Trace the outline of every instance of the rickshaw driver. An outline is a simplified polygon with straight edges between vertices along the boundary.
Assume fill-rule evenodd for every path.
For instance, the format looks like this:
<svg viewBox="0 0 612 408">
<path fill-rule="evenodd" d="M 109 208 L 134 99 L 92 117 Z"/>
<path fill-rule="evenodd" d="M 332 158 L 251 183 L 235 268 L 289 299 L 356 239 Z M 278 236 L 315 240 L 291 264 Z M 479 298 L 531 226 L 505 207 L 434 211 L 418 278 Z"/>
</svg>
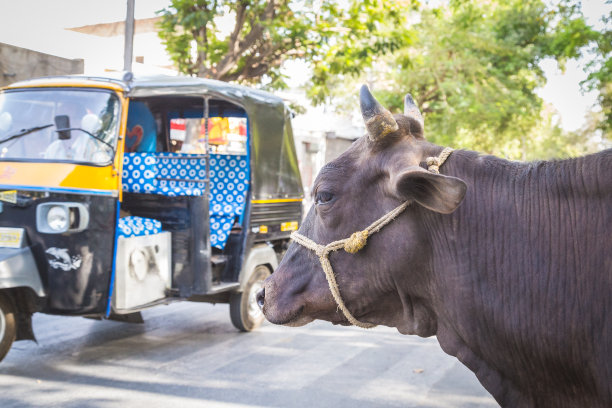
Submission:
<svg viewBox="0 0 612 408">
<path fill-rule="evenodd" d="M 49 145 L 43 154 L 44 159 L 61 160 L 90 161 L 97 163 L 104 163 L 111 160 L 109 153 L 103 150 L 103 145 L 93 140 L 96 133 L 102 128 L 102 121 L 96 114 L 88 113 L 86 109 L 75 103 L 69 102 L 63 102 L 57 111 L 57 115 L 67 115 L 72 123 L 79 123 L 75 126 L 70 124 L 70 128 L 83 130 L 84 132 L 77 130 L 72 132 L 75 133 L 68 139 L 60 139 L 56 140 Z"/>
<path fill-rule="evenodd" d="M 145 103 L 135 101 L 130 103 L 128 112 L 127 129 L 125 145 L 125 153 L 142 152 L 156 152 L 157 134 L 155 119 L 153 115 Z"/>
</svg>

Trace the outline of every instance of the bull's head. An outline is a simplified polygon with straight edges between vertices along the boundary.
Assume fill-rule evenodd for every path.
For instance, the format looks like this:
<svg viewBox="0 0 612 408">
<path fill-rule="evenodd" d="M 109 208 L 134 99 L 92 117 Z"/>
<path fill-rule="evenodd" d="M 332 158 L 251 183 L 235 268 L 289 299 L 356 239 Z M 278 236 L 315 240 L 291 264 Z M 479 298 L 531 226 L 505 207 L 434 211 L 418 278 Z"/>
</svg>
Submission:
<svg viewBox="0 0 612 408">
<path fill-rule="evenodd" d="M 321 245 L 345 238 L 365 228 L 375 220 L 407 201 L 411 204 L 396 219 L 375 235 L 369 238 L 365 247 L 353 254 L 341 250 L 330 253 L 329 258 L 344 302 L 354 317 L 362 322 L 397 327 L 403 334 L 435 335 L 437 324 L 430 291 L 432 278 L 432 249 L 428 239 L 427 222 L 429 215 L 452 213 L 461 202 L 466 191 L 466 184 L 459 179 L 428 171 L 424 166 L 425 158 L 438 155 L 442 148 L 426 141 L 423 136 L 423 119 L 410 94 L 405 98 L 405 114 L 393 115 L 376 101 L 364 85 L 360 94 L 360 104 L 368 135 L 359 139 L 339 157 L 322 168 L 313 185 L 314 205 L 299 230 L 300 234 Z M 267 279 L 258 299 L 267 319 L 274 323 L 295 326 L 303 325 L 315 319 L 327 320 L 337 324 L 349 324 L 333 298 L 317 254 L 293 242 L 275 273 Z"/>
</svg>

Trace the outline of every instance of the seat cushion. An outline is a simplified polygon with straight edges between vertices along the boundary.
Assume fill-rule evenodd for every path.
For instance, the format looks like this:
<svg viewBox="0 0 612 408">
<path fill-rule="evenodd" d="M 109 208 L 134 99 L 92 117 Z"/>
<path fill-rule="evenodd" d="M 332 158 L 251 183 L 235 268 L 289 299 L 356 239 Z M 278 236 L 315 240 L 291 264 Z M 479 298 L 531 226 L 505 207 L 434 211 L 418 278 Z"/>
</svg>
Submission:
<svg viewBox="0 0 612 408">
<path fill-rule="evenodd" d="M 120 218 L 118 227 L 119 229 L 119 236 L 126 237 L 152 235 L 162 232 L 162 226 L 160 221 L 153 219 L 134 216 L 129 216 Z"/>
</svg>

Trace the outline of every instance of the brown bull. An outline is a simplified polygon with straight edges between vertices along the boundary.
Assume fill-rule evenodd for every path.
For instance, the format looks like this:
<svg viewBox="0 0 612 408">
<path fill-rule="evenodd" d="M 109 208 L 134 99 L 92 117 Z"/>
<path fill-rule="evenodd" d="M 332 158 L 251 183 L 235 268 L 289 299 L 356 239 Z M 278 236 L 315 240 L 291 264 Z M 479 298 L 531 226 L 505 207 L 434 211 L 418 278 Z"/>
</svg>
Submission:
<svg viewBox="0 0 612 408">
<path fill-rule="evenodd" d="M 503 407 L 612 407 L 612 151 L 564 161 L 517 163 L 468 151 L 454 151 L 436 171 L 436 160 L 444 149 L 426 141 L 423 136 L 423 120 L 411 97 L 406 98 L 405 115 L 392 115 L 379 105 L 364 85 L 361 91 L 361 108 L 369 135 L 356 141 L 344 154 L 324 167 L 313 185 L 314 204 L 276 272 L 267 280 L 258 300 L 269 322 L 298 327 L 319 318 L 336 324 L 385 325 L 397 328 L 402 334 L 436 335 L 442 348 L 465 364 Z M 379 229 L 368 228 L 382 218 L 385 222 Z"/>
</svg>

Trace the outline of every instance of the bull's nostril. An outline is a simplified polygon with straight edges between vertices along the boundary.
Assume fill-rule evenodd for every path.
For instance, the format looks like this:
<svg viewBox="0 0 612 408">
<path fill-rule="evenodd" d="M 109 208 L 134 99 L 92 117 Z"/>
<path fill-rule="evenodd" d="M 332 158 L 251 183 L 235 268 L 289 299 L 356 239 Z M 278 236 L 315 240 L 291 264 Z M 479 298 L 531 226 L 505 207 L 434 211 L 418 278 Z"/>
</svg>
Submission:
<svg viewBox="0 0 612 408">
<path fill-rule="evenodd" d="M 263 288 L 257 293 L 256 298 L 257 303 L 260 308 L 263 308 L 265 299 L 265 288 Z"/>
</svg>

